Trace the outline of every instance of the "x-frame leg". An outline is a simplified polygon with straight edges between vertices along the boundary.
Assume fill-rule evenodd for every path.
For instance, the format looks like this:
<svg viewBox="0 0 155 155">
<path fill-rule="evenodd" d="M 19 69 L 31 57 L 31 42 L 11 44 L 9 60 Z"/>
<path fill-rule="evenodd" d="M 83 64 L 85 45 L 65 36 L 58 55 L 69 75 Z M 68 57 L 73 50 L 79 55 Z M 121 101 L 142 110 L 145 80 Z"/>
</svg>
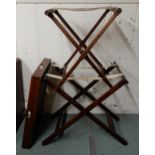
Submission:
<svg viewBox="0 0 155 155">
<path fill-rule="evenodd" d="M 77 40 L 81 46 L 82 47 L 85 49 L 87 48 L 86 44 L 85 44 L 88 39 L 92 34 L 94 31 L 102 21 L 107 14 L 108 14 L 109 11 L 108 8 L 98 20 L 96 23 L 89 32 L 83 40 L 81 39 L 80 38 L 77 34 L 73 29 L 67 22 L 63 17 L 58 11 L 57 9 L 55 12 L 55 14 L 60 18 L 63 23 L 68 29 Z M 100 71 L 93 62 L 89 57 L 90 56 L 86 56 L 86 58 L 85 58 L 88 62 L 96 71 L 99 75 L 101 77 L 104 77 L 104 78 L 103 80 L 106 82 L 109 87 L 112 87 L 111 83 L 110 83 L 106 77 L 105 78 L 104 76 L 104 71 L 105 71 L 104 67 L 103 67 L 101 62 L 99 62 L 99 61 L 90 50 L 88 54 L 91 56 L 91 57 L 97 64 L 100 68 Z M 71 56 L 67 62 L 66 62 L 64 66 L 67 67 L 68 63 L 70 62 L 73 57 Z M 73 55 L 77 53 L 75 52 L 78 52 L 78 50 L 76 50 L 73 54 Z M 79 50 L 80 54 L 83 54 L 80 52 Z"/>
<path fill-rule="evenodd" d="M 127 142 L 115 132 L 115 129 L 112 123 L 112 119 L 109 112 L 107 113 L 108 118 L 108 122 L 110 126 L 110 128 L 109 128 L 102 122 L 89 112 L 98 105 L 101 105 L 101 102 L 111 95 L 125 84 L 127 83 L 127 80 L 124 78 L 115 85 L 113 86 L 110 82 L 105 75 L 105 70 L 101 64 L 95 56 L 91 53 L 91 49 L 97 42 L 114 20 L 120 13 L 122 9 L 116 8 L 113 14 L 110 18 L 106 23 L 105 25 L 95 37 L 91 43 L 87 46 L 85 43 L 89 37 L 93 32 L 99 24 L 101 22 L 99 19 L 93 28 L 90 31 L 86 37 L 82 40 L 79 37 L 75 32 L 65 20 L 59 13 L 57 10 L 49 10 L 44 13 L 49 16 L 59 28 L 76 48 L 76 50 L 72 55 L 67 62 L 64 67 L 65 67 L 64 70 L 66 71 L 66 67 L 75 55 L 78 51 L 81 54 L 77 60 L 71 67 L 69 70 L 70 71 L 64 72 L 62 80 L 61 79 L 57 86 L 53 84 L 49 81 L 49 85 L 57 92 L 65 98 L 69 102 L 64 106 L 71 104 L 78 108 L 81 112 L 75 116 L 62 126 L 56 130 L 53 134 L 43 141 L 43 145 L 45 145 L 49 143 L 56 137 L 73 124 L 85 115 L 87 116 L 114 137 L 123 144 L 126 146 Z M 71 96 L 70 96 L 60 88 L 65 82 L 67 79 L 72 73 L 83 59 L 86 59 L 88 62 L 94 69 L 101 78 L 110 88 L 109 90 L 102 95 L 97 99 L 93 98 L 92 97 L 86 90 L 80 87 L 81 88 L 81 92 L 72 98 Z M 77 96 L 81 93 L 82 94 L 89 94 L 88 96 L 91 96 L 90 99 L 94 100 L 90 105 L 85 108 L 77 102 L 75 100 L 80 96 Z M 54 12 L 62 21 L 79 43 L 79 44 L 75 41 L 73 37 L 69 34 L 63 26 L 57 19 L 53 14 Z M 93 63 L 89 57 L 90 56 L 91 56 L 100 68 L 102 70 L 99 70 L 97 66 Z M 106 70 L 108 72 L 112 70 L 114 68 L 107 68 L 110 70 Z M 93 82 L 89 84 L 92 84 L 97 81 L 91 81 Z M 106 10 L 108 14 L 108 12 L 110 11 Z M 105 15 L 106 17 L 106 12 Z"/>
<path fill-rule="evenodd" d="M 38 110 L 38 116 L 41 114 L 42 104 L 39 106 L 38 102 L 43 101 L 39 99 L 42 93 L 42 90 L 45 90 L 45 88 L 41 87 L 44 82 L 49 84 L 54 90 L 62 96 L 68 101 L 65 105 L 64 109 L 61 111 L 62 113 L 58 119 L 58 122 L 54 133 L 47 138 L 43 141 L 43 145 L 50 143 L 55 137 L 63 135 L 64 131 L 81 118 L 86 115 L 88 117 L 106 131 L 116 139 L 123 144 L 127 146 L 127 142 L 119 135 L 115 132 L 115 128 L 112 122 L 112 113 L 109 109 L 102 105 L 102 101 L 103 101 L 124 85 L 128 83 L 124 76 L 124 78 L 113 86 L 108 79 L 106 75 L 112 70 L 113 70 L 114 66 L 112 66 L 107 69 L 105 69 L 98 59 L 95 57 L 91 51 L 92 48 L 100 38 L 121 11 L 122 10 L 118 8 L 112 9 L 114 13 L 106 23 L 105 25 L 96 36 L 91 43 L 87 47 L 86 42 L 87 40 L 102 20 L 111 9 L 107 9 L 97 22 L 92 28 L 83 40 L 80 38 L 70 26 L 60 14 L 57 10 L 52 13 L 48 14 L 48 15 L 56 24 L 69 40 L 73 44 L 76 49 L 75 51 L 66 63 L 65 62 L 64 69 L 68 72 L 64 72 L 63 78 L 57 86 L 46 79 L 44 80 L 45 73 L 48 69 L 50 65 L 49 59 L 48 62 L 48 66 L 46 66 L 44 71 L 44 66 L 42 63 L 39 67 L 40 70 L 36 78 L 34 78 L 33 85 L 36 84 L 38 89 L 31 93 L 30 94 L 34 101 L 35 99 L 35 104 L 29 104 L 30 106 L 34 105 L 32 110 L 28 110 L 27 116 L 30 121 L 32 129 L 35 124 L 36 123 L 31 121 L 36 120 L 32 118 L 34 114 L 37 119 L 36 114 Z M 81 91 L 73 97 L 72 97 L 60 88 L 61 87 L 69 76 L 68 81 L 72 79 L 69 77 L 79 64 L 84 58 L 92 67 L 96 72 L 101 79 L 111 88 L 98 98 L 97 99 L 87 90 L 90 88 L 99 80 L 95 80 L 90 83 L 84 88 L 75 81 L 69 81 Z M 97 106 L 100 106 L 107 114 L 108 121 L 109 127 L 93 115 L 90 111 Z M 76 108 L 80 110 L 80 113 L 73 117 L 68 121 L 66 122 L 66 111 L 67 106 L 73 104 Z M 84 94 L 92 100 L 91 104 L 85 108 L 75 100 Z M 70 62 L 77 52 L 81 53 L 78 59 L 68 71 L 66 70 L 68 63 Z M 61 20 L 65 26 L 66 26 L 73 36 L 71 36 L 59 22 L 56 17 L 52 14 L 55 13 Z M 31 140 L 27 146 L 30 147 Z M 117 118 L 114 114 L 113 118 Z M 37 89 L 34 86 L 33 89 Z M 27 138 L 26 133 L 25 136 Z M 43 72 L 40 71 L 43 70 Z M 64 115 L 64 117 L 61 116 Z"/>
<path fill-rule="evenodd" d="M 96 99 L 93 95 L 89 93 L 86 89 L 82 88 L 83 87 L 79 85 L 81 84 L 79 84 L 75 81 L 70 81 L 70 83 L 71 83 L 77 88 L 83 92 L 87 97 L 93 101 L 97 100 Z M 109 109 L 101 103 L 100 105 L 99 103 L 99 107 L 107 113 L 108 113 L 117 121 L 119 121 L 120 120 L 118 116 L 115 114 Z M 98 82 L 97 80 L 96 83 Z"/>
<path fill-rule="evenodd" d="M 99 81 L 95 80 L 93 81 L 90 83 L 84 88 L 81 87 L 78 83 L 74 81 L 70 81 L 74 86 L 78 87 L 78 89 L 82 90 L 72 98 L 74 99 L 75 100 L 84 94 L 86 94 L 93 102 L 94 100 L 95 102 L 96 98 L 88 92 L 86 91 Z M 102 104 L 100 104 L 99 107 L 107 113 L 108 113 L 117 121 L 119 121 L 119 117 L 115 114 L 109 109 L 107 107 Z M 69 100 L 66 104 L 65 104 L 58 110 L 52 115 L 52 119 L 53 119 L 57 116 L 68 107 L 72 104 Z"/>
<path fill-rule="evenodd" d="M 63 112 L 62 110 L 60 114 L 59 112 L 58 120 L 56 125 L 55 132 L 57 130 L 65 124 L 67 116 L 67 112 L 65 109 Z M 60 139 L 63 135 L 65 133 L 63 132 L 62 132 L 59 136 Z"/>
<path fill-rule="evenodd" d="M 58 17 L 60 18 L 63 23 L 68 29 L 72 34 L 84 48 L 87 48 L 86 43 L 85 45 L 86 42 L 93 32 L 101 22 L 107 14 L 109 12 L 108 8 L 99 19 L 96 24 L 92 27 L 91 31 L 89 31 L 89 32 L 83 40 L 81 40 L 79 36 L 77 34 L 68 23 L 58 11 L 56 9 L 56 12 L 55 12 Z M 93 60 L 97 63 L 101 70 L 104 68 L 101 62 L 99 62 L 99 61 L 90 50 L 89 56 L 90 55 Z M 64 64 L 67 65 L 68 65 L 68 64 L 71 60 L 73 57 L 71 56 L 69 60 Z M 76 49 L 75 54 L 77 51 Z M 73 54 L 74 56 L 74 53 Z"/>
<path fill-rule="evenodd" d="M 96 99 L 93 95 L 88 92 L 89 89 L 98 82 L 98 80 L 94 80 L 91 82 L 84 88 L 74 80 L 69 81 L 71 84 L 80 90 L 80 92 L 76 94 L 73 98 L 75 100 L 77 99 L 84 94 L 85 95 L 90 99 L 93 101 L 97 100 Z M 99 107 L 107 113 L 108 113 L 117 121 L 121 120 L 119 118 L 119 117 L 115 114 L 109 109 L 101 103 L 99 106 Z M 57 111 L 52 115 L 52 118 L 54 118 L 59 115 L 59 114 L 69 106 L 72 104 L 69 102 L 68 102 L 65 104 Z M 55 67 L 55 71 L 56 71 L 60 74 L 64 73 L 63 72 L 63 70 L 57 67 Z M 108 73 L 107 74 L 111 71 L 110 70 L 106 72 Z"/>
<path fill-rule="evenodd" d="M 55 17 L 53 14 L 49 14 L 47 11 L 46 13 L 55 23 L 65 35 L 76 48 L 76 50 L 71 57 L 72 59 L 74 55 L 75 57 L 75 54 L 79 51 L 82 56 L 83 50 L 81 50 L 82 46 L 80 45 L 81 43 L 78 45 L 74 39 L 72 37 L 65 29 Z M 85 56 L 87 61 L 88 61 L 88 62 L 96 71 L 103 80 L 104 81 L 106 82 L 109 87 L 111 87 L 112 86 L 109 81 L 108 81 L 104 75 L 89 58 L 88 56 Z M 57 87 L 56 89 L 61 86 L 74 70 L 77 66 L 69 73 L 69 72 L 66 74 L 64 74 L 64 77 L 62 81 L 61 80 Z M 92 32 L 93 32 L 95 28 L 93 27 L 90 31 L 90 33 L 88 33 L 88 36 L 90 36 Z M 58 12 L 56 9 L 53 13 Z M 87 40 L 86 38 L 83 40 Z M 68 62 L 71 60 L 70 58 Z M 80 59 L 79 64 L 81 61 Z"/>
<path fill-rule="evenodd" d="M 66 123 L 65 124 L 46 139 L 44 140 L 42 144 L 45 145 L 46 145 L 53 141 L 53 139 L 63 132 L 63 131 L 69 127 L 85 115 L 87 116 L 95 122 L 106 131 L 116 139 L 120 142 L 125 145 L 127 145 L 127 141 L 125 140 L 116 133 L 116 132 L 109 128 L 93 115 L 89 112 L 98 105 L 104 100 L 120 88 L 125 84 L 127 83 L 127 81 L 123 79 L 115 85 L 105 93 L 102 95 L 88 106 L 85 108 L 84 108 L 71 97 L 60 88 L 56 91 L 61 94 L 64 98 L 71 101 L 73 105 L 77 107 L 81 112 L 75 116 Z M 55 88 L 55 85 L 50 82 L 49 81 L 49 85 L 53 88 Z"/>
<path fill-rule="evenodd" d="M 77 61 L 74 64 L 70 69 L 64 76 L 63 78 L 55 89 L 57 89 L 62 86 L 62 85 L 75 69 L 84 58 L 86 58 L 87 54 L 89 53 L 91 49 L 96 43 L 102 35 L 104 33 L 114 20 L 121 11 L 119 8 L 111 17 L 105 25 L 100 31 L 94 39 L 84 51 L 81 49 L 81 45 L 78 45 L 75 41 L 71 36 L 64 28 L 54 16 L 53 13 L 49 13 L 49 15 L 46 11 L 46 13 L 55 23 L 62 31 L 71 42 L 81 54 Z M 109 87 L 113 87 L 112 86 L 102 73 L 103 72 L 100 72 L 96 67 L 96 69 L 94 68 L 99 75 L 103 80 L 104 81 L 106 82 Z"/>
<path fill-rule="evenodd" d="M 85 93 L 84 92 L 91 88 L 91 87 L 97 83 L 97 80 L 95 80 L 90 83 L 84 88 L 82 89 L 84 90 L 82 90 L 73 97 L 74 100 L 76 100 L 81 96 Z M 73 103 L 70 101 L 68 101 L 68 102 L 64 104 L 61 108 L 52 115 L 52 118 L 55 118 L 57 116 L 68 107 Z"/>
</svg>

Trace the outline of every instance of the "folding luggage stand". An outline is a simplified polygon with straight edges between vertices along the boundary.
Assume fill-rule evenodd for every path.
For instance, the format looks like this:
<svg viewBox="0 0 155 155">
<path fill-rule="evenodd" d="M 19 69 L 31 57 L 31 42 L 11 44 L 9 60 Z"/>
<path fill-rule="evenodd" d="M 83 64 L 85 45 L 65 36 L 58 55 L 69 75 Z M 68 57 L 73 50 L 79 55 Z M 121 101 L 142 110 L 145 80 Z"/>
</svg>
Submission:
<svg viewBox="0 0 155 155">
<path fill-rule="evenodd" d="M 49 59 L 44 59 L 35 72 L 41 72 L 39 79 L 39 85 L 43 84 L 48 85 L 55 91 L 67 100 L 68 102 L 64 105 L 57 111 L 54 113 L 53 118 L 58 116 L 58 121 L 55 132 L 46 138 L 42 143 L 44 146 L 50 143 L 57 137 L 61 137 L 64 131 L 84 116 L 88 117 L 111 135 L 122 144 L 127 145 L 127 141 L 120 136 L 120 135 L 116 133 L 115 128 L 113 123 L 113 119 L 119 122 L 119 117 L 104 105 L 101 103 L 124 85 L 128 83 L 125 77 L 122 73 L 119 67 L 116 62 L 112 63 L 108 68 L 105 68 L 99 60 L 94 55 L 91 50 L 92 48 L 101 37 L 107 29 L 121 12 L 121 8 L 111 7 L 91 8 L 86 9 L 82 8 L 78 9 L 72 9 L 66 8 L 66 10 L 77 11 L 93 11 L 97 9 L 105 9 L 105 12 L 101 16 L 96 23 L 91 29 L 83 40 L 82 40 L 63 17 L 60 13 L 57 8 L 45 11 L 45 14 L 52 19 L 52 20 L 64 34 L 73 45 L 76 49 L 70 57 L 65 63 L 63 68 L 60 68 L 52 64 Z M 25 124 L 24 136 L 23 141 L 23 147 L 27 148 L 31 147 L 35 130 L 37 125 L 37 121 L 42 109 L 36 110 L 39 107 L 43 107 L 38 103 L 40 102 L 39 97 L 43 95 L 39 92 L 45 91 L 45 87 L 37 87 L 38 90 L 34 89 L 35 82 L 33 79 L 34 74 L 32 77 L 31 84 L 28 107 L 27 110 L 27 116 Z M 80 63 L 84 58 L 96 72 L 98 75 L 98 77 L 74 77 L 72 74 L 77 67 Z M 91 87 L 95 85 L 98 81 L 103 81 L 107 85 L 109 89 L 104 93 L 100 97 L 96 98 L 90 93 L 88 91 Z M 97 105 L 106 112 L 109 127 L 100 120 L 94 115 L 90 111 L 96 107 Z M 87 47 L 86 42 L 88 39 L 110 11 L 112 14 L 106 22 L 104 26 Z M 80 90 L 74 97 L 72 97 L 60 87 L 67 81 Z M 74 116 L 66 122 L 67 108 L 71 105 L 75 106 L 80 112 Z M 76 101 L 81 95 L 85 95 L 93 101 L 86 107 L 84 107 Z M 87 80 L 91 81 L 87 86 L 83 88 L 76 80 L 81 80 Z M 80 56 L 70 68 L 70 69 L 67 68 L 69 64 L 78 52 L 80 53 Z M 112 84 L 110 79 L 118 78 L 120 79 L 116 84 Z M 60 83 L 56 84 L 51 81 L 51 78 L 58 79 Z M 58 73 L 56 74 L 50 73 L 50 68 Z M 28 135 L 30 137 L 28 141 L 27 139 Z M 118 73 L 112 74 L 113 71 Z M 43 102 L 43 100 L 40 101 Z"/>
</svg>

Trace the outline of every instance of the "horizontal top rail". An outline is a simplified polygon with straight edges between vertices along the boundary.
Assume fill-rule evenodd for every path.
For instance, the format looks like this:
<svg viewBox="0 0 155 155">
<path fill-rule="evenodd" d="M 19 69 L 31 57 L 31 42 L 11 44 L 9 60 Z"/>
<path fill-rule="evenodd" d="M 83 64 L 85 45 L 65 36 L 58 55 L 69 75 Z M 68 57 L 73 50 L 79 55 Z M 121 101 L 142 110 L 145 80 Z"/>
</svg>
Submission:
<svg viewBox="0 0 155 155">
<path fill-rule="evenodd" d="M 48 17 L 49 16 L 54 13 L 56 13 L 57 10 L 70 11 L 94 11 L 104 9 L 114 12 L 116 14 L 120 14 L 122 11 L 122 9 L 117 7 L 107 6 L 109 7 L 99 7 L 85 8 L 61 8 L 57 7 L 50 9 L 46 10 L 45 13 Z"/>
<path fill-rule="evenodd" d="M 111 11 L 116 11 L 121 9 L 117 7 L 108 6 L 106 7 L 98 7 L 84 8 L 65 8 L 55 7 L 51 9 L 49 9 L 49 12 L 51 10 L 51 14 L 54 10 L 58 10 L 71 11 L 94 11 L 103 9 L 107 9 Z"/>
</svg>

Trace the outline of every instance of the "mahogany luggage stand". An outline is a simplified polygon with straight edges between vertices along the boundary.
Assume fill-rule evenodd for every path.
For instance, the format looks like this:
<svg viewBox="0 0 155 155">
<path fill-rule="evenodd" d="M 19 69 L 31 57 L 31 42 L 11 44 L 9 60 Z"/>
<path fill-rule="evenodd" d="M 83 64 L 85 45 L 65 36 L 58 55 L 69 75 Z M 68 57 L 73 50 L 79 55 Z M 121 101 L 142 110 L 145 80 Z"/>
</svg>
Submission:
<svg viewBox="0 0 155 155">
<path fill-rule="evenodd" d="M 56 137 L 62 137 L 64 131 L 85 115 L 97 124 L 108 133 L 121 143 L 127 145 L 127 141 L 120 136 L 116 131 L 113 123 L 113 119 L 119 122 L 119 117 L 115 114 L 108 108 L 101 103 L 124 85 L 129 83 L 128 82 L 116 62 L 112 63 L 107 69 L 102 64 L 91 51 L 92 48 L 101 37 L 107 29 L 121 12 L 122 11 L 120 8 L 112 7 L 101 7 L 99 8 L 86 8 L 88 9 L 81 8 L 77 9 L 65 8 L 61 10 L 78 11 L 93 11 L 99 9 L 105 9 L 105 11 L 97 21 L 96 23 L 91 29 L 83 40 L 76 33 L 62 16 L 58 10 L 58 8 L 52 9 L 45 11 L 45 14 L 52 19 L 52 20 L 59 28 L 69 40 L 73 45 L 76 49 L 70 57 L 65 63 L 63 68 L 59 68 L 59 67 L 52 64 L 49 59 L 44 59 L 40 65 L 37 70 L 40 70 L 40 66 L 42 66 L 41 70 L 42 74 L 38 79 L 39 85 L 46 84 L 63 97 L 69 102 L 65 103 L 59 110 L 54 113 L 53 118 L 58 116 L 58 120 L 55 131 L 42 142 L 43 145 L 46 145 L 52 142 Z M 39 97 L 43 95 L 39 93 L 42 91 L 45 92 L 45 86 L 43 90 L 42 87 L 32 88 L 36 85 L 32 83 L 33 77 L 31 81 L 31 86 L 30 90 L 27 116 L 25 126 L 23 142 L 23 147 L 28 148 L 32 146 L 34 133 L 37 125 L 37 120 L 39 120 L 39 116 L 41 113 L 42 108 L 38 108 L 39 106 L 38 102 L 40 101 Z M 98 75 L 98 77 L 75 77 L 72 75 L 73 71 L 77 68 L 80 62 L 85 59 L 96 72 Z M 107 91 L 97 98 L 87 91 L 99 81 L 103 81 L 108 87 Z M 106 112 L 109 127 L 106 125 L 93 114 L 90 111 L 96 107 L 97 105 Z M 106 22 L 104 26 L 88 46 L 85 43 L 109 12 L 112 12 L 111 16 Z M 80 90 L 74 97 L 72 97 L 60 87 L 67 81 Z M 66 122 L 67 108 L 71 105 L 75 106 L 80 112 L 74 116 Z M 81 95 L 85 95 L 93 101 L 87 107 L 83 107 L 77 100 Z M 87 80 L 91 81 L 87 86 L 83 88 L 76 80 Z M 73 64 L 69 69 L 67 68 L 69 64 L 78 52 L 80 53 L 79 58 Z M 121 79 L 115 84 L 111 83 L 110 79 Z M 59 79 L 58 85 L 51 81 L 51 79 Z M 49 68 L 58 73 L 56 74 L 51 73 Z M 37 113 L 37 108 L 41 110 Z M 32 137 L 27 140 L 27 136 Z M 30 107 L 35 107 L 34 109 L 32 108 L 30 110 Z M 30 118 L 29 113 L 32 113 Z M 31 100 L 33 100 L 33 106 Z M 31 120 L 28 124 L 27 122 Z M 112 72 L 115 71 L 115 74 Z"/>
</svg>

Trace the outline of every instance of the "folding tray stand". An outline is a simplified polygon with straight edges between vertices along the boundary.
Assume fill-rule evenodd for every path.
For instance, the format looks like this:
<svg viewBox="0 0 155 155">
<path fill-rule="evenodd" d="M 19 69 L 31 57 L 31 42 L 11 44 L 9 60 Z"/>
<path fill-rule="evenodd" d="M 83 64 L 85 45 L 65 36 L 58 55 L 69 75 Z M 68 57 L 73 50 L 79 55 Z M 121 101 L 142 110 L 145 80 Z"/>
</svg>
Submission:
<svg viewBox="0 0 155 155">
<path fill-rule="evenodd" d="M 82 40 L 63 17 L 58 10 L 58 8 L 47 10 L 46 9 L 45 13 L 58 27 L 64 34 L 73 45 L 76 49 L 70 57 L 65 63 L 63 69 L 53 64 L 50 59 L 44 59 L 33 74 L 31 80 L 30 90 L 27 111 L 27 115 L 25 123 L 24 133 L 23 140 L 23 148 L 29 148 L 33 145 L 36 129 L 37 131 L 38 122 L 42 113 L 44 98 L 46 91 L 46 85 L 50 86 L 53 90 L 59 94 L 67 100 L 67 103 L 63 105 L 60 109 L 53 114 L 53 117 L 58 117 L 58 120 L 55 131 L 42 142 L 42 145 L 46 145 L 52 142 L 56 137 L 62 137 L 64 131 L 85 115 L 97 124 L 108 133 L 121 143 L 127 145 L 127 141 L 119 135 L 116 131 L 113 123 L 113 119 L 119 122 L 119 117 L 103 104 L 101 103 L 109 97 L 124 85 L 129 83 L 128 82 L 115 61 L 106 69 L 99 60 L 94 55 L 91 50 L 92 48 L 112 23 L 115 19 L 122 11 L 120 8 L 112 7 L 101 7 L 99 8 L 91 8 L 83 9 L 85 8 L 76 9 L 72 9 L 66 8 L 66 10 L 75 11 L 93 11 L 97 9 L 106 9 L 101 16 L 94 25 L 83 40 Z M 87 80 L 91 81 L 87 86 L 83 88 L 76 80 L 76 78 L 72 74 L 77 67 L 84 58 L 88 62 L 91 67 L 95 70 L 98 75 L 97 77 L 84 77 L 80 80 Z M 88 90 L 97 83 L 100 81 L 103 81 L 108 87 L 107 91 L 97 98 L 94 97 Z M 100 120 L 93 114 L 90 111 L 96 107 L 97 105 L 106 112 L 108 122 L 108 126 Z M 87 47 L 86 42 L 95 30 L 110 11 L 112 13 L 109 19 L 108 19 L 103 27 L 90 44 Z M 61 88 L 66 81 L 68 81 L 75 87 L 80 90 L 74 97 L 71 96 Z M 71 105 L 75 106 L 80 112 L 67 121 L 66 120 L 67 112 L 67 108 Z M 93 101 L 86 107 L 84 107 L 76 100 L 83 95 L 87 95 L 86 96 Z M 80 55 L 73 65 L 68 69 L 68 65 L 78 52 Z M 119 80 L 116 84 L 112 84 L 110 80 L 114 78 L 119 79 Z M 50 79 L 57 79 L 60 81 L 56 84 Z M 52 74 L 54 70 L 56 74 Z M 114 70 L 116 74 L 112 74 Z"/>
</svg>

